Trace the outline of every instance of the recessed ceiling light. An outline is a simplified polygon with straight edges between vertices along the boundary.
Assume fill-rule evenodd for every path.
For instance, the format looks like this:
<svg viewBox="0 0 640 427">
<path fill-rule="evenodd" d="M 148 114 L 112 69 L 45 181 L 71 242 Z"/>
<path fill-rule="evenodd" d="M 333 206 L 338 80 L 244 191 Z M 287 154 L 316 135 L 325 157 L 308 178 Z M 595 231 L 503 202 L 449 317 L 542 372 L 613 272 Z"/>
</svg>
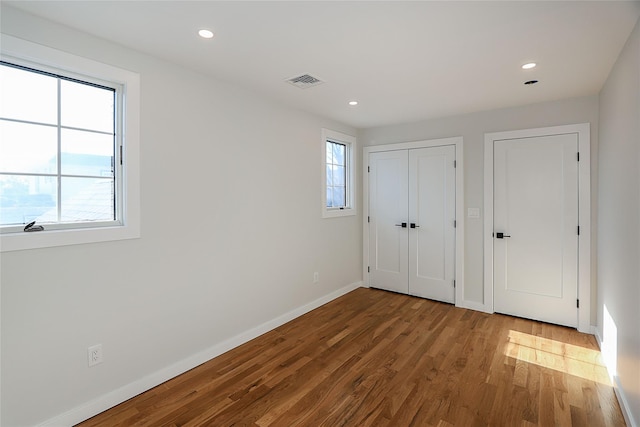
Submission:
<svg viewBox="0 0 640 427">
<path fill-rule="evenodd" d="M 525 85 L 532 85 L 538 83 L 538 80 L 532 80 L 524 82 Z"/>
<path fill-rule="evenodd" d="M 214 37 L 214 33 L 212 31 L 204 29 L 202 29 L 198 31 L 199 36 L 200 36 L 203 38 L 208 38 L 206 39 L 212 38 Z"/>
<path fill-rule="evenodd" d="M 358 101 L 351 101 L 350 100 L 349 105 L 354 106 L 358 105 Z"/>
<path fill-rule="evenodd" d="M 522 69 L 531 69 L 535 67 L 536 67 L 537 64 L 533 62 L 529 62 L 531 63 L 527 63 L 523 65 L 522 64 Z"/>
</svg>

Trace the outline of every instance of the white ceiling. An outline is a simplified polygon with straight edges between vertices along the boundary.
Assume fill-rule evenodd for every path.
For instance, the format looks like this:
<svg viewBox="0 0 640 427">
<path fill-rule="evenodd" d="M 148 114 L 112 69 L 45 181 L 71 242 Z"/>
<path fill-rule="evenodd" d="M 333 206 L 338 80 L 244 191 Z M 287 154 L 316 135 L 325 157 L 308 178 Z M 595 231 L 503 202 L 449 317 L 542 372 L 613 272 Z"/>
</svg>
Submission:
<svg viewBox="0 0 640 427">
<path fill-rule="evenodd" d="M 371 127 L 588 95 L 598 93 L 640 14 L 640 2 L 592 1 L 504 1 L 500 2 L 416 1 L 319 1 L 260 2 L 228 1 L 4 1 L 3 3 L 233 83 L 287 105 L 341 121 L 359 128 Z M 319 77 L 327 83 L 306 89 L 299 89 L 283 81 L 304 72 Z M 199 28 L 209 28 L 216 33 L 215 39 L 205 40 L 195 35 Z M 539 64 L 534 70 L 523 70 L 519 67 L 530 60 Z M 524 81 L 538 79 L 538 85 L 524 86 Z M 346 103 L 357 99 L 360 104 L 353 108 Z"/>
</svg>

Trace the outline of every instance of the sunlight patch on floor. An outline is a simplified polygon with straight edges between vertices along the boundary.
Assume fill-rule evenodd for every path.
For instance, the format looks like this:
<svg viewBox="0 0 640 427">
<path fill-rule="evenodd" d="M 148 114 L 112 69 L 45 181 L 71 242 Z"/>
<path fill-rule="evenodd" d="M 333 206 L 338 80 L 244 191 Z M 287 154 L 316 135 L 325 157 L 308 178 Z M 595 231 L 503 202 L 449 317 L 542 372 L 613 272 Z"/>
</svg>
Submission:
<svg viewBox="0 0 640 427">
<path fill-rule="evenodd" d="M 586 348 L 521 332 L 510 330 L 508 336 L 509 340 L 504 351 L 505 356 L 524 362 L 551 369 L 610 386 L 611 382 L 607 370 L 603 364 L 601 355 L 599 351 Z"/>
</svg>

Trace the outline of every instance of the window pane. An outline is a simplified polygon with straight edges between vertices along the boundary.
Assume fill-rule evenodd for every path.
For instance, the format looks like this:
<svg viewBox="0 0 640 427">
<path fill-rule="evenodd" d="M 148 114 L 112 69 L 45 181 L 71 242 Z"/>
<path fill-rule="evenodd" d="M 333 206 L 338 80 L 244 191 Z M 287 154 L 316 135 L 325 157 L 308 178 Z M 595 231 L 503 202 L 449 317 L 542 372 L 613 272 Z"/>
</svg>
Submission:
<svg viewBox="0 0 640 427">
<path fill-rule="evenodd" d="M 332 172 L 333 180 L 333 185 L 336 186 L 345 186 L 346 168 L 343 166 L 333 166 L 333 174 Z"/>
<path fill-rule="evenodd" d="M 61 222 L 115 220 L 114 205 L 114 180 L 101 178 L 62 178 Z"/>
<path fill-rule="evenodd" d="M 0 172 L 41 173 L 57 173 L 57 131 L 55 127 L 12 122 L 0 120 Z"/>
<path fill-rule="evenodd" d="M 346 206 L 345 197 L 345 188 L 343 187 L 333 187 L 333 207 L 344 207 Z"/>
<path fill-rule="evenodd" d="M 329 186 L 328 185 L 326 190 L 327 192 L 327 201 L 326 206 L 329 207 L 333 207 L 333 187 Z"/>
<path fill-rule="evenodd" d="M 333 152 L 334 164 L 344 166 L 345 164 L 345 154 L 346 146 L 342 144 L 334 143 L 333 146 Z"/>
<path fill-rule="evenodd" d="M 107 132 L 114 132 L 114 92 L 109 90 L 74 82 L 63 80 L 61 83 L 61 124 L 65 126 Z"/>
<path fill-rule="evenodd" d="M 0 104 L 0 117 L 21 120 L 51 124 L 57 123 L 57 78 L 3 65 L 0 68 Z"/>
<path fill-rule="evenodd" d="M 333 164 L 333 143 L 332 143 L 328 141 L 326 143 L 326 163 L 329 164 Z"/>
<path fill-rule="evenodd" d="M 71 175 L 86 175 L 106 177 L 113 177 L 113 164 L 114 144 L 112 135 L 99 134 L 91 132 L 63 129 L 62 132 L 62 158 L 61 162 L 62 170 L 62 174 Z"/>
<path fill-rule="evenodd" d="M 25 224 L 34 220 L 42 222 L 41 216 L 51 216 L 53 221 L 57 221 L 57 179 L 53 177 L 30 176 L 0 175 L 0 225 L 8 225 Z"/>
<path fill-rule="evenodd" d="M 326 185 L 328 186 L 332 186 L 333 184 L 333 167 L 330 165 L 326 165 Z"/>
</svg>

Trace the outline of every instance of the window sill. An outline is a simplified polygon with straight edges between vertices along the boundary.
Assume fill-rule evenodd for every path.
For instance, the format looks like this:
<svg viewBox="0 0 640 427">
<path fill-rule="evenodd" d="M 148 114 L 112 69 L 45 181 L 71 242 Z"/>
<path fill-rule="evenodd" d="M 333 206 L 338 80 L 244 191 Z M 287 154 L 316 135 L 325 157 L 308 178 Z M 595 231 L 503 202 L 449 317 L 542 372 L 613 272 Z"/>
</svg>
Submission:
<svg viewBox="0 0 640 427">
<path fill-rule="evenodd" d="M 54 230 L 27 233 L 23 232 L 11 233 L 0 235 L 0 252 L 7 252 L 52 247 L 122 240 L 140 238 L 140 232 L 139 227 L 130 225 L 128 226 L 120 226 L 76 229 Z"/>
<path fill-rule="evenodd" d="M 324 209 L 322 213 L 322 218 L 332 218 L 336 217 L 355 216 L 357 213 L 355 209 L 353 208 L 347 208 L 343 209 Z"/>
</svg>

